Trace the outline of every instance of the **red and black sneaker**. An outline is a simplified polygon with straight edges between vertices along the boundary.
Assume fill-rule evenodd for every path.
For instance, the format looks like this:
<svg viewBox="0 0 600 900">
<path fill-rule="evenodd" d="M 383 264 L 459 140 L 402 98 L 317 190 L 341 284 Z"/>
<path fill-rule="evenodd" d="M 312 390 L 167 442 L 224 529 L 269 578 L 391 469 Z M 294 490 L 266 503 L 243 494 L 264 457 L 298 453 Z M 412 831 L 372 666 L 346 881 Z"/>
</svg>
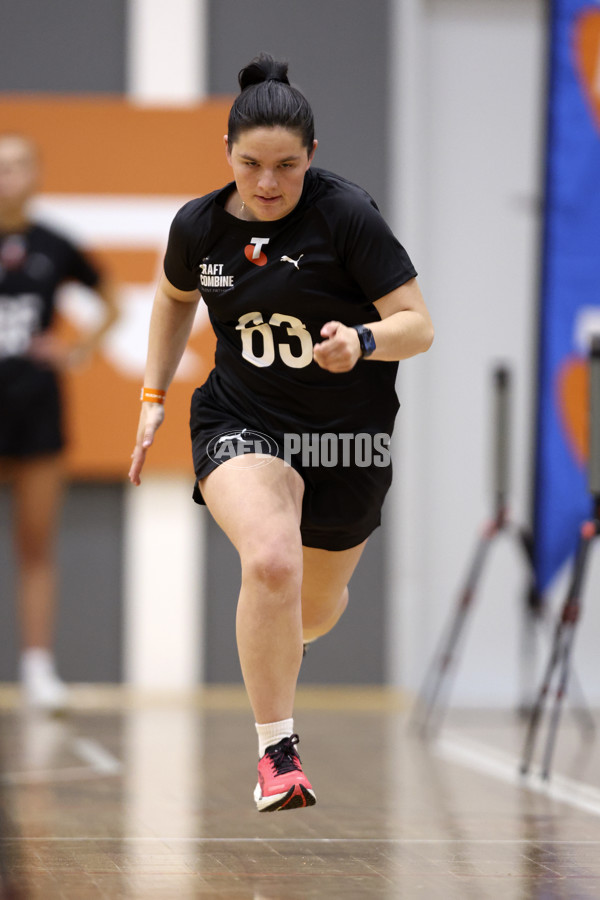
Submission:
<svg viewBox="0 0 600 900">
<path fill-rule="evenodd" d="M 299 740 L 298 735 L 294 734 L 267 748 L 258 765 L 258 781 L 254 793 L 258 811 L 271 811 L 291 809 L 315 805 L 316 801 L 315 794 L 310 783 L 303 772 L 300 759 L 295 748 Z"/>
</svg>

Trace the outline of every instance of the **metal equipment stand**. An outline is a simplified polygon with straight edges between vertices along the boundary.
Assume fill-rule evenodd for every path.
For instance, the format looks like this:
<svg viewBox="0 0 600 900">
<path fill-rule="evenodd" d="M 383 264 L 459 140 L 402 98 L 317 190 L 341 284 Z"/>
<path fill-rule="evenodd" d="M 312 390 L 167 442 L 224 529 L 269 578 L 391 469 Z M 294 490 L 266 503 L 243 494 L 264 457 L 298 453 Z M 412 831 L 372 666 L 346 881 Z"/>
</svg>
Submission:
<svg viewBox="0 0 600 900">
<path fill-rule="evenodd" d="M 542 599 L 538 593 L 533 562 L 533 540 L 529 529 L 517 525 L 510 520 L 507 506 L 508 480 L 510 373 L 506 367 L 499 367 L 493 373 L 495 416 L 493 470 L 494 511 L 491 520 L 485 525 L 478 541 L 456 609 L 443 636 L 438 649 L 430 666 L 412 714 L 412 723 L 423 737 L 428 737 L 438 729 L 447 706 L 453 665 L 456 661 L 457 650 L 469 615 L 472 610 L 476 590 L 491 546 L 495 538 L 504 532 L 514 538 L 526 565 L 528 580 L 525 594 L 522 651 L 522 678 L 530 676 L 531 661 L 534 657 L 534 643 L 536 626 L 543 613 Z M 523 697 L 527 687 L 523 684 Z"/>
<path fill-rule="evenodd" d="M 521 766 L 522 775 L 529 772 L 546 699 L 549 693 L 553 677 L 556 671 L 558 680 L 542 762 L 541 777 L 547 781 L 550 776 L 550 769 L 560 718 L 562 705 L 572 673 L 571 660 L 575 630 L 581 614 L 581 597 L 591 545 L 600 532 L 600 336 L 596 335 L 592 340 L 590 356 L 590 454 L 588 479 L 590 492 L 592 496 L 592 513 L 590 518 L 581 525 L 577 552 L 572 577 L 565 602 L 555 630 L 550 656 L 541 687 L 531 711 Z M 586 707 L 578 711 L 581 725 L 589 733 L 595 732 L 595 721 Z"/>
</svg>

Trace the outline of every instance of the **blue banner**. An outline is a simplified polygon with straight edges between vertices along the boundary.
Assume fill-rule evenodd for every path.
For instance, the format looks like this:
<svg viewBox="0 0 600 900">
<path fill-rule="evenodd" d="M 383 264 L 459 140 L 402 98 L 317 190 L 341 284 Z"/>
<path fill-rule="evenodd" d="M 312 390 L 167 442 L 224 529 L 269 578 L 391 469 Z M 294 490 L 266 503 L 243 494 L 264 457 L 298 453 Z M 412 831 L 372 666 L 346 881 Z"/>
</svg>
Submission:
<svg viewBox="0 0 600 900">
<path fill-rule="evenodd" d="M 588 372 L 587 359 L 591 333 L 600 332 L 600 0 L 552 0 L 550 82 L 540 342 L 535 495 L 535 559 L 540 588 L 544 589 L 576 548 L 580 524 L 591 515 L 592 503 L 587 481 L 588 443 Z"/>
</svg>

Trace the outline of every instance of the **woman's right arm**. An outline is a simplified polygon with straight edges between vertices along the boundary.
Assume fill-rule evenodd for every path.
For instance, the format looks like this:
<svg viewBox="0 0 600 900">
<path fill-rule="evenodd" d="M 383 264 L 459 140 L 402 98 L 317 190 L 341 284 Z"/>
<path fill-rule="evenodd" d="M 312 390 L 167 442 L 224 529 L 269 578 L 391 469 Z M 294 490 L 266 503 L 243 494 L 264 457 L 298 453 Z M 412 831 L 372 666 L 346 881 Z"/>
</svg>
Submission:
<svg viewBox="0 0 600 900">
<path fill-rule="evenodd" d="M 145 387 L 167 391 L 176 371 L 188 341 L 200 296 L 199 290 L 182 291 L 174 287 L 163 274 L 157 288 L 151 316 L 147 359 L 144 382 Z M 140 474 L 144 463 L 147 450 L 153 442 L 155 433 L 164 418 L 164 405 L 153 402 L 143 402 L 140 415 L 135 448 L 132 454 L 132 462 L 129 474 L 130 481 L 136 485 L 140 485 Z"/>
</svg>

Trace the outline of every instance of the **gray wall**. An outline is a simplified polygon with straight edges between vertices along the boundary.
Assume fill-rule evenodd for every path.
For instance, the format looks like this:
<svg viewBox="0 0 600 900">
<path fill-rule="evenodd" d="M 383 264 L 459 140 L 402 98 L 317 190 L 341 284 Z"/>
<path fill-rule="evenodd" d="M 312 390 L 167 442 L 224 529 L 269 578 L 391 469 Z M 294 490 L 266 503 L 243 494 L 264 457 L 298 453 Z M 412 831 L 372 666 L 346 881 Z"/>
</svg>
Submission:
<svg viewBox="0 0 600 900">
<path fill-rule="evenodd" d="M 59 570 L 59 612 L 56 637 L 56 651 L 61 675 L 67 680 L 82 682 L 109 682 L 121 680 L 121 582 L 123 535 L 122 522 L 122 487 L 114 484 L 74 484 L 68 489 L 62 515 L 58 548 Z M 18 636 L 15 605 L 15 575 L 12 556 L 12 535 L 10 525 L 10 494 L 5 484 L 0 491 L 0 681 L 12 681 L 17 677 L 18 661 Z"/>
<path fill-rule="evenodd" d="M 372 194 L 382 210 L 386 212 L 387 80 L 389 7 L 388 0 L 260 0 L 211 0 L 209 7 L 209 92 L 214 93 L 238 93 L 237 72 L 261 51 L 270 52 L 274 57 L 288 60 L 290 80 L 304 92 L 313 107 L 319 144 L 314 164 L 332 170 L 359 183 Z"/>
<path fill-rule="evenodd" d="M 305 92 L 314 107 L 319 145 L 316 163 L 361 183 L 386 212 L 386 85 L 388 0 L 302 0 L 209 0 L 209 92 L 231 94 L 237 92 L 237 71 L 262 49 L 289 60 L 291 80 Z M 63 676 L 73 680 L 120 681 L 121 611 L 122 604 L 121 567 L 122 488 L 117 485 L 76 485 L 69 491 L 61 536 L 62 589 L 57 651 Z M 4 91 L 91 92 L 119 93 L 125 92 L 126 0 L 2 0 L 0 36 L 0 89 Z M 380 682 L 383 678 L 384 629 L 383 538 L 378 532 L 369 545 L 351 586 L 351 606 L 333 635 L 313 647 L 302 668 L 304 681 L 345 682 Z M 233 624 L 239 568 L 234 550 L 212 521 L 208 530 L 208 557 L 211 561 L 207 587 L 206 674 L 208 681 L 238 681 L 240 677 L 235 649 Z M 0 580 L 2 623 L 0 638 L 0 680 L 15 677 L 16 657 L 7 497 L 0 497 Z"/>
<path fill-rule="evenodd" d="M 70 93 L 98 92 L 121 93 L 125 88 L 125 20 L 126 0 L 6 0 L 2 0 L 0 7 L 0 90 L 5 91 L 26 91 Z"/>
</svg>

